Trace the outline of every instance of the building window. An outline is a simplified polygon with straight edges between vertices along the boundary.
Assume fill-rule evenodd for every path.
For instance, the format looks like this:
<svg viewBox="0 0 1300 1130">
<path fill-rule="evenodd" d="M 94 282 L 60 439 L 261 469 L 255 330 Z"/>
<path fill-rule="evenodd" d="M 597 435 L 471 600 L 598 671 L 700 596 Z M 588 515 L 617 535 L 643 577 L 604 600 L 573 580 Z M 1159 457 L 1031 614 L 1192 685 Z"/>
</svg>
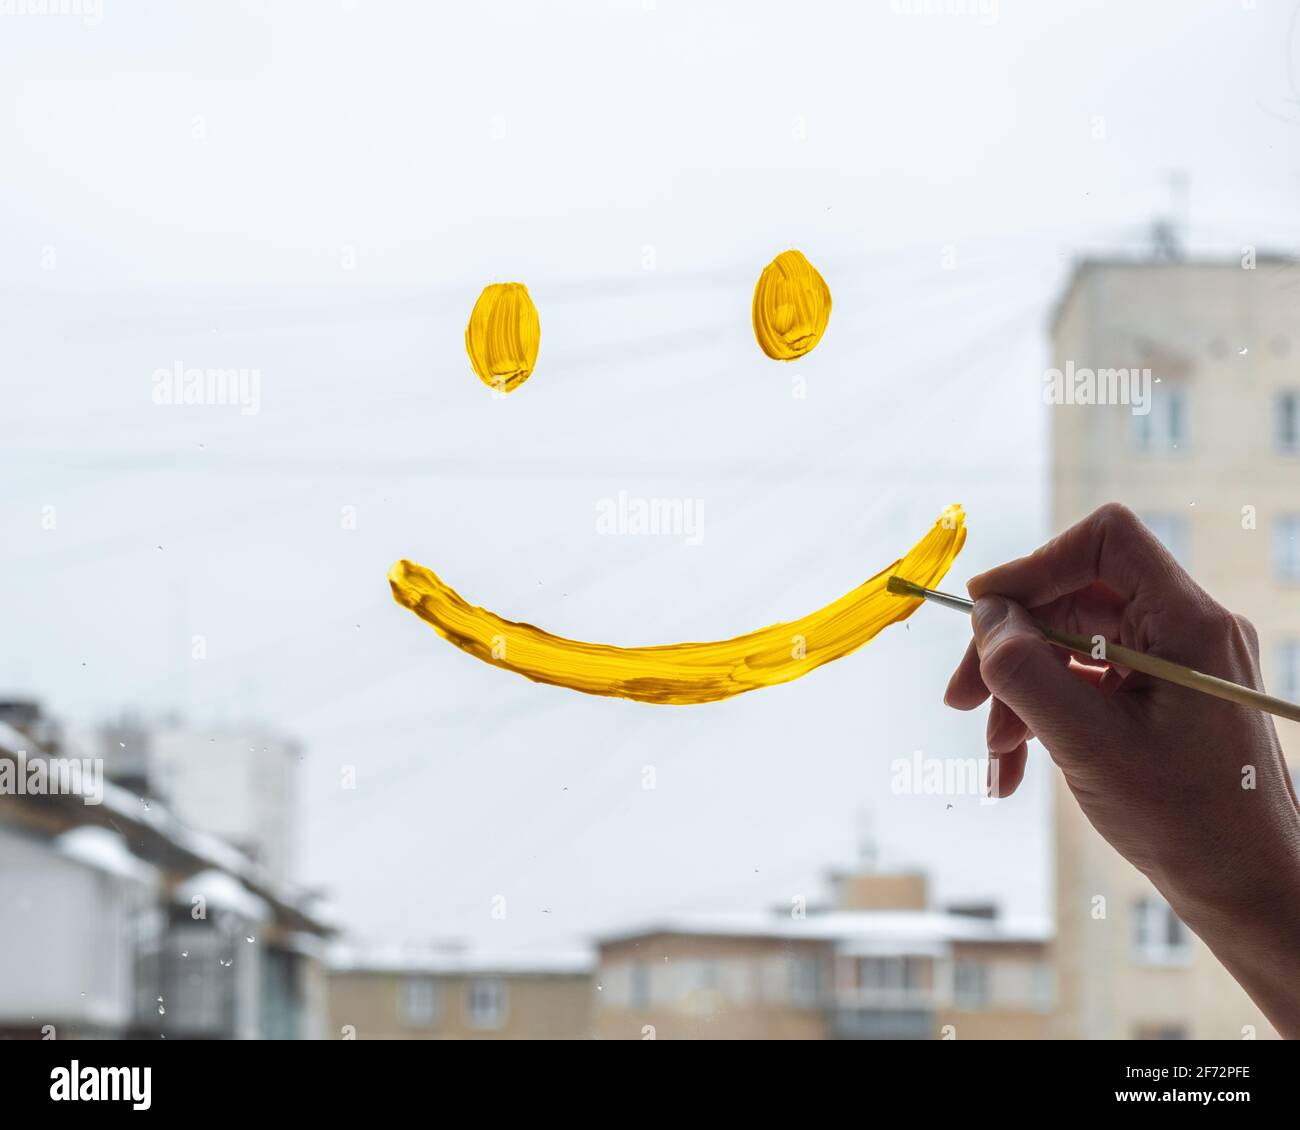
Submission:
<svg viewBox="0 0 1300 1130">
<path fill-rule="evenodd" d="M 629 990 L 630 1007 L 634 1009 L 645 1009 L 650 1007 L 651 999 L 651 970 L 648 963 L 641 961 L 637 961 L 630 964 Z"/>
<path fill-rule="evenodd" d="M 1186 1027 L 1176 1024 L 1146 1024 L 1137 1026 L 1134 1037 L 1139 1040 L 1184 1040 L 1188 1038 Z"/>
<path fill-rule="evenodd" d="M 720 980 L 718 962 L 711 960 L 704 960 L 699 963 L 697 972 L 698 978 L 698 986 L 701 991 L 712 993 L 718 990 Z"/>
<path fill-rule="evenodd" d="M 417 976 L 404 978 L 400 983 L 398 1004 L 401 1023 L 406 1027 L 417 1028 L 429 1027 L 435 1024 L 438 1018 L 438 986 L 432 977 Z"/>
<path fill-rule="evenodd" d="M 1189 567 L 1189 524 L 1185 515 L 1171 512 L 1148 512 L 1140 515 L 1142 521 L 1185 569 Z"/>
<path fill-rule="evenodd" d="M 1300 639 L 1289 639 L 1281 642 L 1278 651 L 1279 678 L 1278 683 L 1280 696 L 1294 701 L 1300 698 Z"/>
<path fill-rule="evenodd" d="M 868 993 L 877 993 L 889 995 L 902 995 L 924 988 L 923 959 L 907 956 L 872 956 L 858 958 L 858 984 L 860 989 Z"/>
<path fill-rule="evenodd" d="M 864 957 L 859 960 L 859 983 L 862 988 L 876 990 L 897 990 L 903 988 L 906 974 L 905 961 L 900 957 Z"/>
<path fill-rule="evenodd" d="M 1034 964 L 1031 979 L 1030 999 L 1033 1007 L 1038 1011 L 1049 1012 L 1053 1009 L 1056 999 L 1056 985 L 1054 967 L 1046 961 Z"/>
<path fill-rule="evenodd" d="M 739 958 L 733 958 L 720 961 L 718 968 L 718 989 L 723 999 L 731 1005 L 747 1005 L 758 999 L 759 991 L 760 971 L 757 963 L 751 960 Z"/>
<path fill-rule="evenodd" d="M 815 956 L 801 955 L 793 958 L 791 965 L 791 998 L 794 1006 L 804 1008 L 816 1007 L 820 1003 L 821 985 L 821 961 Z"/>
<path fill-rule="evenodd" d="M 1163 382 L 1152 390 L 1149 413 L 1132 415 L 1134 442 L 1138 451 L 1148 453 L 1169 453 L 1180 450 L 1185 446 L 1187 437 L 1187 398 L 1185 390 Z"/>
<path fill-rule="evenodd" d="M 1156 896 L 1149 896 L 1138 899 L 1134 907 L 1134 925 L 1135 960 L 1144 965 L 1183 965 L 1190 959 L 1190 938 L 1187 930 L 1164 900 Z"/>
<path fill-rule="evenodd" d="M 958 960 L 955 965 L 954 976 L 954 999 L 957 1007 L 965 1009 L 979 1009 L 987 1006 L 989 998 L 989 982 L 988 967 L 985 962 L 972 960 Z"/>
<path fill-rule="evenodd" d="M 1300 513 L 1281 514 L 1276 518 L 1274 526 L 1274 558 L 1276 578 L 1285 582 L 1300 582 Z"/>
<path fill-rule="evenodd" d="M 1279 452 L 1285 454 L 1300 454 L 1300 390 L 1287 390 L 1278 394 L 1276 405 L 1276 439 Z"/>
<path fill-rule="evenodd" d="M 498 1028 L 504 1024 L 506 1016 L 506 990 L 503 982 L 496 979 L 477 979 L 470 982 L 466 995 L 466 1012 L 469 1025 L 476 1028 Z"/>
</svg>

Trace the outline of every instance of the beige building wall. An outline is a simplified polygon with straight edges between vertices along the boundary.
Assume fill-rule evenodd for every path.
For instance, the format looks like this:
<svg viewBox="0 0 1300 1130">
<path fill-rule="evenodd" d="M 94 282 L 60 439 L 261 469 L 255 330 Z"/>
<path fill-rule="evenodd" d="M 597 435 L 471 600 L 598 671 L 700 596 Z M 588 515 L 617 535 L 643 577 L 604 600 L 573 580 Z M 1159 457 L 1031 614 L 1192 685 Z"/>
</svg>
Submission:
<svg viewBox="0 0 1300 1130">
<path fill-rule="evenodd" d="M 817 970 L 821 985 L 830 974 L 829 944 L 749 937 L 716 937 L 676 934 L 659 934 L 603 944 L 598 972 L 596 1034 L 603 1039 L 825 1039 L 828 1033 L 825 1014 L 813 994 L 800 1004 L 796 987 L 797 961 Z M 714 980 L 710 987 L 700 975 L 706 966 Z"/>
<path fill-rule="evenodd" d="M 848 911 L 865 910 L 925 910 L 929 903 L 928 885 L 925 875 L 918 873 L 832 873 L 830 877 L 836 909 Z"/>
<path fill-rule="evenodd" d="M 593 984 L 590 975 L 548 974 L 437 974 L 335 970 L 329 974 L 330 1038 L 417 1040 L 428 1039 L 585 1039 L 591 1037 Z M 499 1020 L 475 1019 L 469 996 L 478 987 L 491 982 L 503 1003 Z"/>
<path fill-rule="evenodd" d="M 949 984 L 944 995 L 945 1003 L 936 1012 L 935 1038 L 952 1038 L 965 1040 L 1048 1039 L 1052 1037 L 1055 994 L 1055 980 L 1050 962 L 1050 945 L 1037 941 L 1014 942 L 954 942 L 950 963 L 943 971 L 951 982 L 956 967 L 966 964 L 978 965 L 983 971 L 984 994 L 974 999 L 964 999 L 957 985 Z"/>
<path fill-rule="evenodd" d="M 889 1017 L 901 1010 L 914 1012 L 922 1024 L 914 1038 L 1035 1039 L 1049 1035 L 1053 988 L 1046 943 L 1038 941 L 955 942 L 940 958 L 926 953 L 902 954 L 870 948 L 859 954 L 840 952 L 831 940 L 793 941 L 787 938 L 660 933 L 604 943 L 597 975 L 596 1034 L 606 1039 L 830 1039 L 845 1034 L 913 1031 L 912 1026 Z M 911 970 L 906 987 L 861 984 L 859 962 L 882 959 L 908 961 Z M 979 966 L 978 993 L 964 995 L 957 975 L 960 968 Z"/>
<path fill-rule="evenodd" d="M 1300 591 L 1277 580 L 1274 567 L 1274 523 L 1278 515 L 1300 510 L 1300 460 L 1276 450 L 1276 394 L 1300 387 L 1300 329 L 1296 323 L 1295 268 L 1264 259 L 1251 271 L 1237 263 L 1092 263 L 1080 267 L 1058 311 L 1053 333 L 1053 367 L 1152 368 L 1154 407 L 1173 390 L 1182 390 L 1186 439 L 1173 451 L 1143 452 L 1134 440 L 1137 424 L 1128 405 L 1051 405 L 1053 532 L 1062 530 L 1109 500 L 1122 501 L 1175 542 L 1193 576 L 1220 602 L 1250 618 L 1259 629 L 1266 682 L 1277 688 L 1281 643 L 1300 638 Z M 1193 1038 L 1242 1038 L 1243 1030 L 1272 1035 L 1261 1014 L 1196 938 L 1185 964 L 1143 963 L 1135 953 L 1135 901 L 1156 895 L 1146 880 L 1094 832 L 1059 779 L 1056 809 L 1057 947 L 1060 1005 L 1057 1035 L 1075 1038 L 1130 1038 L 1163 1030 Z M 1300 726 L 1279 721 L 1283 745 L 1294 768 L 1300 752 Z"/>
</svg>

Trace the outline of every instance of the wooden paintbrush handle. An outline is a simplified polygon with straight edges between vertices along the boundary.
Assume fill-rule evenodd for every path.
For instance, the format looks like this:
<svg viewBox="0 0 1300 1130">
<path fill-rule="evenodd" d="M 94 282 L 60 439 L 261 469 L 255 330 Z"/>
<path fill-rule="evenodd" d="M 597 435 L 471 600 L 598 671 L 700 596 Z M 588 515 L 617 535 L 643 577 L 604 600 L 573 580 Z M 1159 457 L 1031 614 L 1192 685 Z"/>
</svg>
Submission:
<svg viewBox="0 0 1300 1130">
<path fill-rule="evenodd" d="M 1193 669 L 1162 658 L 1150 655 L 1114 643 L 1104 642 L 1104 659 L 1127 668 L 1223 699 L 1294 721 L 1300 722 L 1300 705 Z M 1039 625 L 1045 637 L 1054 644 L 1092 657 L 1095 645 L 1091 637 L 1059 631 L 1043 625 Z"/>
</svg>

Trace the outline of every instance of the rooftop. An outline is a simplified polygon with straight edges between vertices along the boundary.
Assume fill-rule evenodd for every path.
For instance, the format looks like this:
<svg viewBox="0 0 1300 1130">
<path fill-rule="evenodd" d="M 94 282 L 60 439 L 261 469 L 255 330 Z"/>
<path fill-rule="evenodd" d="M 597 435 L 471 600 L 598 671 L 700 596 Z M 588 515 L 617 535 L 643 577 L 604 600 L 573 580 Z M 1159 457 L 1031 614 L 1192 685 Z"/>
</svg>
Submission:
<svg viewBox="0 0 1300 1130">
<path fill-rule="evenodd" d="M 1197 270 L 1242 270 L 1242 260 L 1239 254 L 1216 256 L 1199 254 L 1176 258 L 1162 258 L 1149 255 L 1106 255 L 1086 256 L 1075 261 L 1070 275 L 1050 313 L 1049 328 L 1055 330 L 1067 306 L 1084 279 L 1095 272 L 1115 269 L 1156 271 Z M 1294 268 L 1300 265 L 1295 256 L 1258 250 L 1255 257 L 1256 268 Z"/>
<path fill-rule="evenodd" d="M 330 947 L 326 960 L 330 971 L 350 972 L 500 975 L 527 976 L 587 975 L 595 965 L 595 956 L 590 950 L 578 949 L 568 951 L 496 953 L 464 950 L 456 947 L 386 945 L 372 946 L 339 943 Z"/>
<path fill-rule="evenodd" d="M 20 801 L 42 811 L 41 825 L 59 833 L 82 827 L 110 827 L 121 835 L 134 856 L 148 864 L 190 875 L 213 870 L 232 876 L 254 897 L 265 901 L 289 929 L 327 936 L 335 931 L 315 916 L 312 894 L 272 877 L 255 861 L 219 837 L 187 826 L 158 802 L 145 803 L 130 791 L 104 780 L 102 804 L 85 803 L 86 789 L 79 795 L 58 794 L 29 797 L 0 797 L 3 801 Z M 0 759 L 15 761 L 22 752 L 31 760 L 46 755 L 33 740 L 7 723 L 0 721 Z M 52 756 L 78 759 L 78 754 L 66 751 Z"/>
<path fill-rule="evenodd" d="M 601 945 L 663 935 L 686 935 L 698 937 L 749 938 L 828 941 L 850 946 L 856 943 L 887 943 L 905 951 L 909 946 L 922 949 L 953 942 L 1044 942 L 1051 937 L 1051 923 L 1041 918 L 989 918 L 938 910 L 912 911 L 883 910 L 810 912 L 804 919 L 765 911 L 674 916 L 600 937 Z"/>
</svg>

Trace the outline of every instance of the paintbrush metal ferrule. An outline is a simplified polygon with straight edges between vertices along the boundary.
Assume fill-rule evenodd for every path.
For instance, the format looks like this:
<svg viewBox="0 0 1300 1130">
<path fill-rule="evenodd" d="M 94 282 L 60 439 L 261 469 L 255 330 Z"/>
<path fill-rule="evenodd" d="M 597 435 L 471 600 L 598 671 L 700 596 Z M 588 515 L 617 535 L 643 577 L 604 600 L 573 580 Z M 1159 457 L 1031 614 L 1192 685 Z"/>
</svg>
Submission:
<svg viewBox="0 0 1300 1130">
<path fill-rule="evenodd" d="M 887 590 L 896 595 L 908 596 L 920 598 L 969 614 L 974 608 L 971 600 L 935 590 L 925 588 L 899 576 L 891 576 L 887 582 Z"/>
</svg>

